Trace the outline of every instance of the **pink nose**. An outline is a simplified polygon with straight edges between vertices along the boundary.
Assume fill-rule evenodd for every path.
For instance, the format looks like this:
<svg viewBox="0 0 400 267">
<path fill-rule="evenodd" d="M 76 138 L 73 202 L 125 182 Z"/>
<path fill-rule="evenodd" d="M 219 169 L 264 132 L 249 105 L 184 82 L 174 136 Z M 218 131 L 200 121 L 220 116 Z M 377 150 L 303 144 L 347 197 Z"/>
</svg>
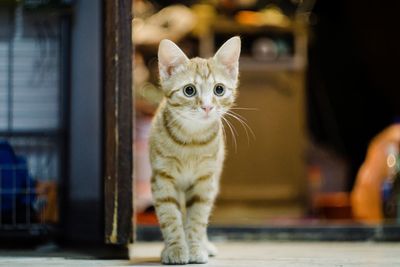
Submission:
<svg viewBox="0 0 400 267">
<path fill-rule="evenodd" d="M 204 106 L 200 107 L 206 112 L 207 115 L 213 108 L 213 106 L 207 105 L 208 106 Z"/>
</svg>

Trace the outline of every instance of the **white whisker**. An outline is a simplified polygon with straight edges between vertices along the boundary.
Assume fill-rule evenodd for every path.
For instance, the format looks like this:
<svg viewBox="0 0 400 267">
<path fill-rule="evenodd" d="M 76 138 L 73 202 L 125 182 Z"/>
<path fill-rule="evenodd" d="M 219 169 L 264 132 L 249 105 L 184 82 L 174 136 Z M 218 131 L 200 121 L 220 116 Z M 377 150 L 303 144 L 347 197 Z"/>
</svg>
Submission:
<svg viewBox="0 0 400 267">
<path fill-rule="evenodd" d="M 250 126 L 248 124 L 246 119 L 240 115 L 232 111 L 228 111 L 225 113 L 235 119 L 241 124 L 245 131 L 247 136 L 248 136 L 248 132 L 247 129 L 249 130 L 254 140 L 256 140 L 256 138 L 254 132 Z"/>
<path fill-rule="evenodd" d="M 259 109 L 257 108 L 253 108 L 239 107 L 233 107 L 229 109 L 232 110 L 246 110 L 255 111 L 259 111 Z"/>
<path fill-rule="evenodd" d="M 221 126 L 223 132 L 224 140 L 226 140 L 226 133 L 224 125 L 222 121 L 221 120 L 221 124 L 220 122 Z"/>
<path fill-rule="evenodd" d="M 247 138 L 247 142 L 249 146 L 250 142 L 249 140 L 250 140 L 247 128 L 244 126 L 243 127 L 243 123 L 237 118 L 233 115 L 227 112 L 226 115 L 235 119 L 240 123 L 244 130 Z"/>
<path fill-rule="evenodd" d="M 234 143 L 235 149 L 235 153 L 237 153 L 237 143 L 235 134 L 233 129 L 231 125 L 227 119 L 222 116 L 221 117 L 225 123 L 226 123 L 229 128 L 232 135 L 232 139 Z"/>
</svg>

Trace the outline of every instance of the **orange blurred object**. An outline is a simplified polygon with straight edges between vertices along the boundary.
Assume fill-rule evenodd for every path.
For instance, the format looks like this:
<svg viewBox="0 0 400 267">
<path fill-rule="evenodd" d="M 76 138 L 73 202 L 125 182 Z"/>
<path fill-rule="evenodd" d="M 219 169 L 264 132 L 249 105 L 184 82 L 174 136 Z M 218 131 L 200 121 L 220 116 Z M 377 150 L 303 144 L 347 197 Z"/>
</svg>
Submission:
<svg viewBox="0 0 400 267">
<path fill-rule="evenodd" d="M 36 185 L 37 199 L 41 202 L 45 203 L 44 207 L 38 214 L 40 222 L 45 223 L 57 223 L 59 220 L 58 204 L 57 195 L 57 185 L 55 181 L 38 181 Z"/>
<path fill-rule="evenodd" d="M 251 11 L 241 11 L 236 15 L 236 19 L 239 23 L 249 25 L 254 25 L 259 26 L 257 25 L 262 25 L 262 17 L 260 13 L 259 12 Z"/>
<path fill-rule="evenodd" d="M 241 24 L 255 26 L 266 26 L 281 27 L 285 28 L 291 26 L 291 21 L 282 11 L 278 6 L 272 5 L 268 5 L 266 8 L 259 11 L 251 11 L 247 10 L 239 11 L 235 17 L 236 21 Z"/>
<path fill-rule="evenodd" d="M 393 145 L 400 146 L 400 124 L 395 124 L 386 128 L 373 139 L 369 145 L 365 161 L 360 168 L 357 175 L 356 182 L 351 195 L 351 199 L 354 218 L 365 223 L 380 223 L 383 221 L 383 217 L 381 193 L 381 188 L 384 181 L 389 175 L 389 167 L 387 162 L 388 152 L 388 148 Z"/>
</svg>

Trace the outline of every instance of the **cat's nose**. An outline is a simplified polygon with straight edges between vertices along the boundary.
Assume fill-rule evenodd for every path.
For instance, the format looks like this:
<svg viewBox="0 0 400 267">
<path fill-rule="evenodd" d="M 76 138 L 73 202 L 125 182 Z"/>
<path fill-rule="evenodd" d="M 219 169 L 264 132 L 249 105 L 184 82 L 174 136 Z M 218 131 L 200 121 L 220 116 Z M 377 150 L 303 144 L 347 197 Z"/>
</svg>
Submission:
<svg viewBox="0 0 400 267">
<path fill-rule="evenodd" d="M 201 106 L 201 107 L 206 113 L 207 115 L 214 107 L 210 105 L 204 105 L 206 106 Z"/>
</svg>

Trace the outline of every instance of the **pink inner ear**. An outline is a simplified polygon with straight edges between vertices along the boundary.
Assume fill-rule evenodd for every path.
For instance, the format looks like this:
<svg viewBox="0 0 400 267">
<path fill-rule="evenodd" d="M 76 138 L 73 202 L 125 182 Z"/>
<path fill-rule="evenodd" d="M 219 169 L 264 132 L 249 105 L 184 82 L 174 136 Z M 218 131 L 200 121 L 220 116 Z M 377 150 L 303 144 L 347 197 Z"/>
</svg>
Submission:
<svg viewBox="0 0 400 267">
<path fill-rule="evenodd" d="M 237 68 L 233 66 L 231 66 L 227 68 L 229 74 L 233 76 L 234 77 L 236 77 L 238 74 Z"/>
<path fill-rule="evenodd" d="M 219 61 L 223 64 L 230 68 L 234 66 L 236 64 L 237 60 L 235 57 L 235 55 L 226 53 L 225 54 L 221 54 L 219 57 Z"/>
<path fill-rule="evenodd" d="M 228 74 L 232 76 L 232 78 L 236 77 L 238 73 L 238 56 L 232 53 L 228 53 L 224 52 L 226 53 L 221 53 L 217 55 L 217 62 L 218 62 L 223 65 L 226 70 Z"/>
</svg>

